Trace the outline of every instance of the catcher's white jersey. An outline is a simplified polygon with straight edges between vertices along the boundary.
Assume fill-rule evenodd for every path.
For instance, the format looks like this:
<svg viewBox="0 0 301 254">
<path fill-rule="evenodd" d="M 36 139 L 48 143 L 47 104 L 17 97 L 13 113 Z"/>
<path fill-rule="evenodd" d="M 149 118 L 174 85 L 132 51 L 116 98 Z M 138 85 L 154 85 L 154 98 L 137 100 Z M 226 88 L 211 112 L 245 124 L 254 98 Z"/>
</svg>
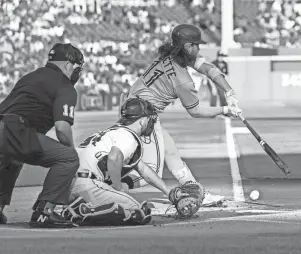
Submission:
<svg viewBox="0 0 301 254">
<path fill-rule="evenodd" d="M 103 172 L 99 163 L 104 156 L 108 155 L 112 147 L 115 146 L 120 149 L 124 156 L 124 165 L 127 165 L 135 152 L 139 144 L 136 137 L 129 130 L 125 128 L 120 127 L 116 129 L 109 129 L 105 131 L 96 133 L 87 138 L 83 143 L 78 146 L 77 151 L 79 156 L 80 162 L 80 166 L 77 172 L 84 172 L 91 171 L 98 179 L 103 181 L 107 179 Z"/>
<path fill-rule="evenodd" d="M 115 190 L 110 184 L 110 178 L 107 173 L 107 162 L 106 158 L 113 146 L 119 147 L 124 156 L 124 160 L 123 165 L 130 168 L 140 161 L 141 156 L 142 146 L 140 139 L 136 133 L 125 127 L 116 126 L 104 131 L 95 133 L 89 137 L 82 143 L 78 146 L 77 151 L 79 156 L 80 162 L 79 172 L 89 173 L 87 177 L 77 177 L 71 187 L 69 198 L 71 202 L 78 197 L 82 197 L 87 203 L 91 203 L 96 206 L 104 206 L 113 203 L 120 205 L 125 209 L 132 210 L 139 207 L 139 202 L 126 193 Z M 108 213 L 111 211 L 103 211 Z M 96 176 L 96 179 L 91 176 Z"/>
<path fill-rule="evenodd" d="M 182 67 L 169 56 L 161 60 L 156 59 L 138 80 L 134 83 L 129 92 L 128 98 L 134 97 L 138 95 L 141 98 L 150 102 L 159 112 L 163 112 L 166 106 L 179 97 L 182 103 L 182 104 L 186 109 L 190 109 L 198 105 L 199 101 L 196 89 L 195 88 L 194 83 L 187 69 Z M 205 58 L 198 61 L 198 66 L 194 66 L 193 68 L 199 67 L 200 64 L 205 61 Z"/>
</svg>

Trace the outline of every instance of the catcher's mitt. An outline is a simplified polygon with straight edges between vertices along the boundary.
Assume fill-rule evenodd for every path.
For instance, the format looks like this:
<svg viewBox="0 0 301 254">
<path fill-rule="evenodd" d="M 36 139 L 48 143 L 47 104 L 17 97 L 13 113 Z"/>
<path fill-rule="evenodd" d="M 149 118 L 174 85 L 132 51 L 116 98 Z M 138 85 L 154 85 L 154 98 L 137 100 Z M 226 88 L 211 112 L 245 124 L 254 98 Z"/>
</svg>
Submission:
<svg viewBox="0 0 301 254">
<path fill-rule="evenodd" d="M 204 187 L 200 184 L 195 182 L 190 181 L 181 186 L 176 187 L 171 190 L 169 194 L 169 199 L 175 207 L 178 213 L 181 218 L 188 218 L 195 214 L 199 209 L 201 205 L 204 198 L 205 192 L 205 191 Z"/>
</svg>

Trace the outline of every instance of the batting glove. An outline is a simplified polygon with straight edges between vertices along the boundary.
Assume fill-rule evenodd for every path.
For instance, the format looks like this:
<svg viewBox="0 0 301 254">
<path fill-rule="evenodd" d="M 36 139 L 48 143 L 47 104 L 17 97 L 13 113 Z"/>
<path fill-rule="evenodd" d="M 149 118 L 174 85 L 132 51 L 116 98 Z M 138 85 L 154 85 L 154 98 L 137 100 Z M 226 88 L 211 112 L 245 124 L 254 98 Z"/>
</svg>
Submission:
<svg viewBox="0 0 301 254">
<path fill-rule="evenodd" d="M 231 90 L 225 93 L 225 95 L 228 106 L 234 106 L 238 108 L 239 108 L 238 105 L 238 100 L 235 95 L 235 93 L 233 89 L 231 89 Z"/>
<path fill-rule="evenodd" d="M 228 115 L 234 117 L 238 117 L 241 112 L 242 114 L 242 110 L 240 108 L 233 106 L 224 106 L 223 109 L 223 113 L 224 115 Z"/>
</svg>

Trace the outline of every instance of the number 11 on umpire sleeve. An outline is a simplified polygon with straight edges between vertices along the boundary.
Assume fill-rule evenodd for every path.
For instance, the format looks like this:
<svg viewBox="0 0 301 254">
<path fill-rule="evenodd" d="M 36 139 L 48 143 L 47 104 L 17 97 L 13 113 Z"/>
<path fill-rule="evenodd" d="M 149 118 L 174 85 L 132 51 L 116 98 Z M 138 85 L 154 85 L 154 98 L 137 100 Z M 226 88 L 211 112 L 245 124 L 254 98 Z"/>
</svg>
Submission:
<svg viewBox="0 0 301 254">
<path fill-rule="evenodd" d="M 74 106 L 72 106 L 68 107 L 70 106 L 66 104 L 64 105 L 63 106 L 63 115 L 71 118 L 74 118 Z"/>
</svg>

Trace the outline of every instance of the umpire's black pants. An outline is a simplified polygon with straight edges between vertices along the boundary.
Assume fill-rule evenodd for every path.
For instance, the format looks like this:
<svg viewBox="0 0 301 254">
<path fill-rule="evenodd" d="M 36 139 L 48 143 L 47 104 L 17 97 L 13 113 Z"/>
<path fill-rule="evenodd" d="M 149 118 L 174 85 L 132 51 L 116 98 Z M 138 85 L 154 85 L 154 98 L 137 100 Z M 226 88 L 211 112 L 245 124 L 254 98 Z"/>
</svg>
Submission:
<svg viewBox="0 0 301 254">
<path fill-rule="evenodd" d="M 44 200 L 56 204 L 68 204 L 69 190 L 73 179 L 79 166 L 79 159 L 77 153 L 74 148 L 68 147 L 53 139 L 42 134 L 37 133 L 42 150 L 42 155 L 37 157 L 30 165 L 38 165 L 43 167 L 50 168 L 45 180 L 42 191 L 37 200 Z M 13 189 L 17 178 L 24 163 L 16 158 L 10 158 L 2 156 L 0 158 L 0 204 L 6 205 L 10 204 Z M 0 122 L 0 142 L 3 142 L 4 128 L 3 122 Z"/>
</svg>

